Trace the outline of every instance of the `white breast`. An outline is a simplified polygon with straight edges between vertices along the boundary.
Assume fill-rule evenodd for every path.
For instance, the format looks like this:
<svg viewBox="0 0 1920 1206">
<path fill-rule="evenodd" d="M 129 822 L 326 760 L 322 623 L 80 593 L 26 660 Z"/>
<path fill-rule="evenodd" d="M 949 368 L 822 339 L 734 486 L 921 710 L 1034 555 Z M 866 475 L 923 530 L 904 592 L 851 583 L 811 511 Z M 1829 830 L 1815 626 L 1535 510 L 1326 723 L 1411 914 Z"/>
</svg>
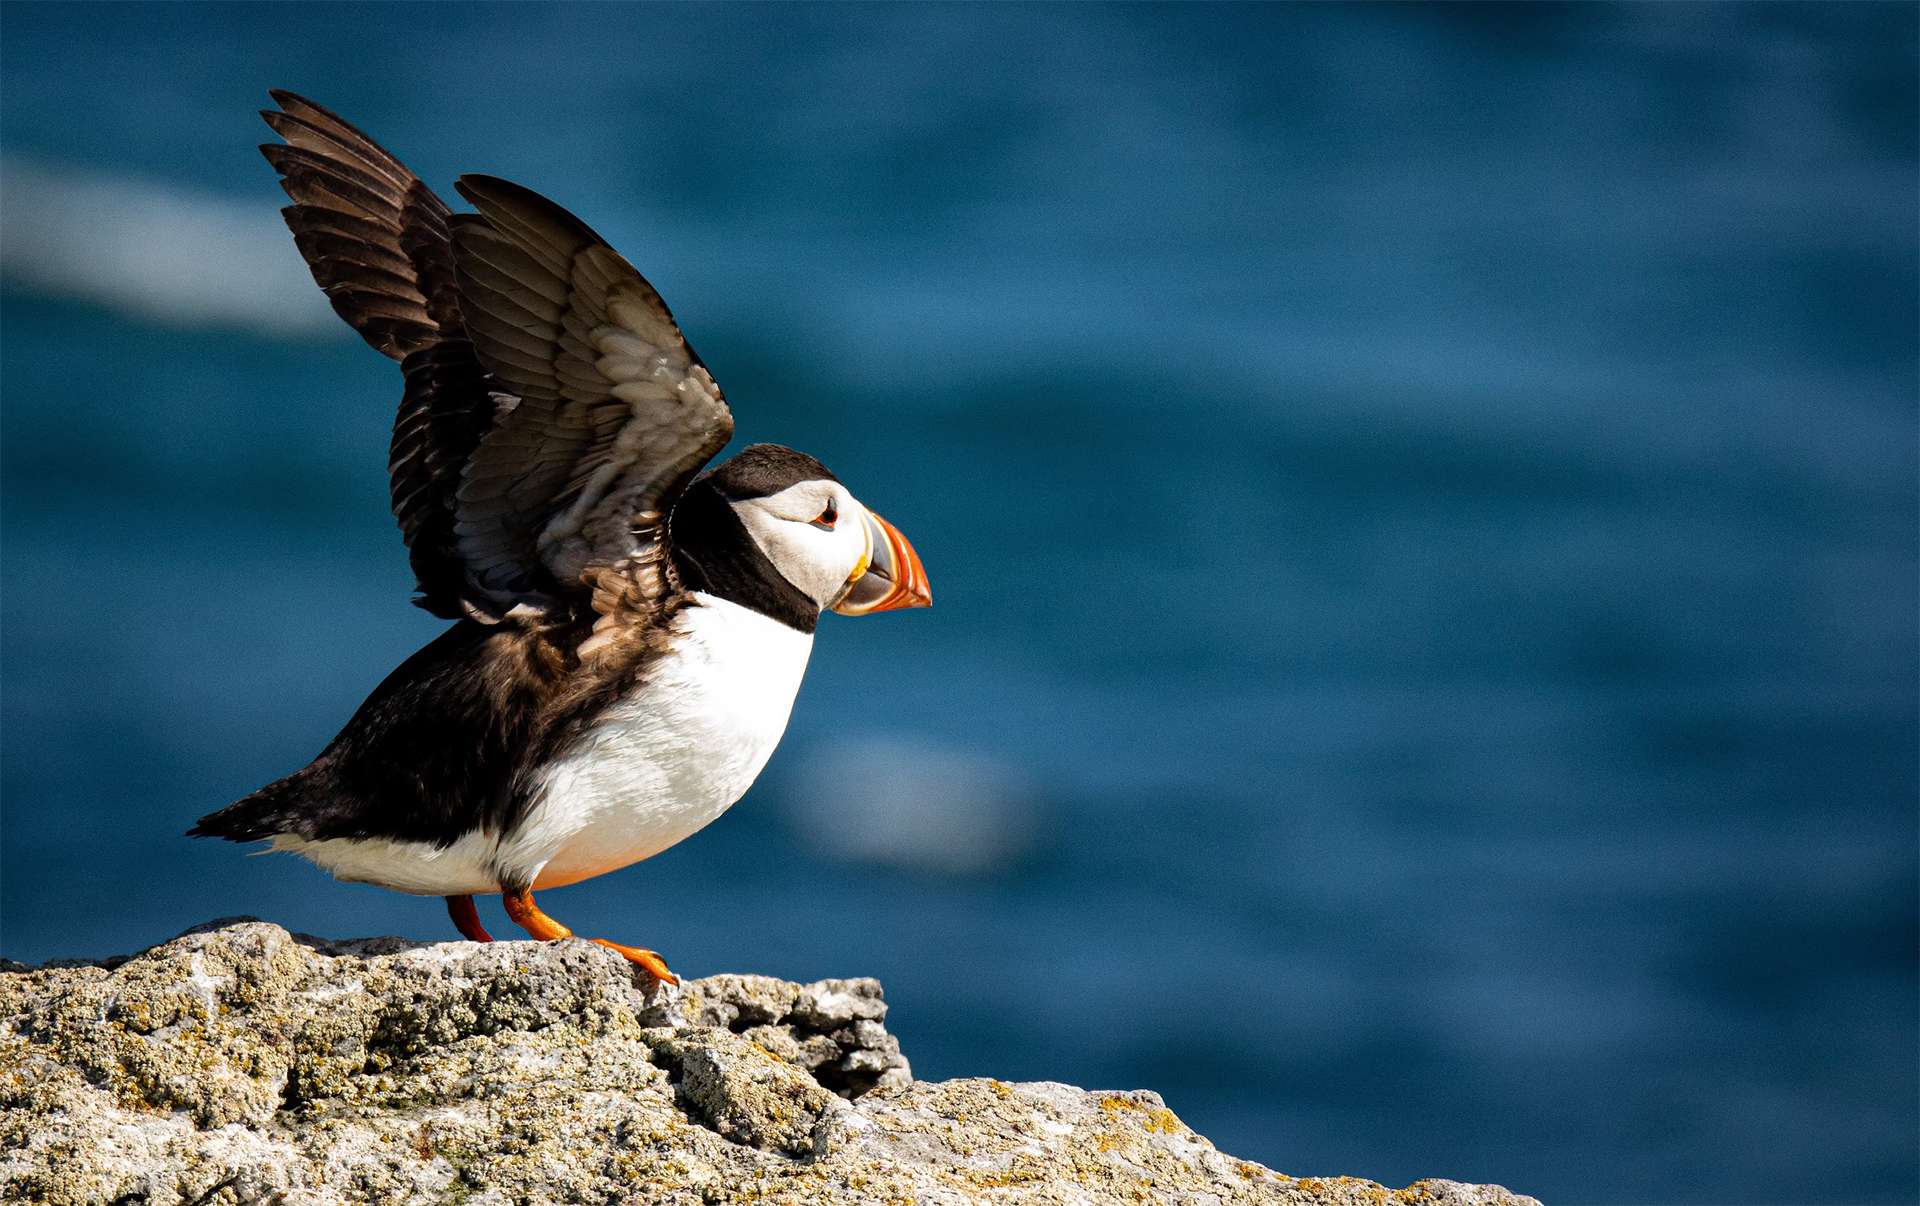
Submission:
<svg viewBox="0 0 1920 1206">
<path fill-rule="evenodd" d="M 343 880 L 369 882 L 409 893 L 450 895 L 494 892 L 506 881 L 544 887 L 565 885 L 631 864 L 667 849 L 710 823 L 740 798 L 763 769 L 786 726 L 812 645 L 812 637 L 733 603 L 696 593 L 699 604 L 679 613 L 677 640 L 636 693 L 612 707 L 560 757 L 539 771 L 530 786 L 530 807 L 519 827 L 505 834 L 471 832 L 448 846 L 373 838 L 306 840 L 289 835 L 275 838 L 274 849 L 299 853 Z"/>
<path fill-rule="evenodd" d="M 560 886 L 610 871 L 657 854 L 708 825 L 741 797 L 763 769 L 783 733 L 810 653 L 813 637 L 731 602 L 697 593 L 698 604 L 680 613 L 678 638 L 636 693 L 613 706 L 561 756 L 539 771 L 530 785 L 530 806 L 520 826 L 501 838 L 492 861 L 504 877 L 532 881 L 535 887 Z"/>
</svg>

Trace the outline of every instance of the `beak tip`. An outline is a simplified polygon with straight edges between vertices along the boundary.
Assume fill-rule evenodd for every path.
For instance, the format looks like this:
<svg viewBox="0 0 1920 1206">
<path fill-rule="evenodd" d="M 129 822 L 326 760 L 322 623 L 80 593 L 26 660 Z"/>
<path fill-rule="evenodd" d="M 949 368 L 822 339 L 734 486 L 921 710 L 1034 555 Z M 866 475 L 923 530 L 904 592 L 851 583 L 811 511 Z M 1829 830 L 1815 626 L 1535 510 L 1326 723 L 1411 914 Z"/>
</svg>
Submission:
<svg viewBox="0 0 1920 1206">
<path fill-rule="evenodd" d="M 873 538 L 873 564 L 866 574 L 879 583 L 885 583 L 888 588 L 876 598 L 866 591 L 860 599 L 847 598 L 832 609 L 845 615 L 864 615 L 885 611 L 931 607 L 931 591 L 924 568 L 916 552 L 898 529 L 878 515 L 868 511 L 868 518 Z"/>
</svg>

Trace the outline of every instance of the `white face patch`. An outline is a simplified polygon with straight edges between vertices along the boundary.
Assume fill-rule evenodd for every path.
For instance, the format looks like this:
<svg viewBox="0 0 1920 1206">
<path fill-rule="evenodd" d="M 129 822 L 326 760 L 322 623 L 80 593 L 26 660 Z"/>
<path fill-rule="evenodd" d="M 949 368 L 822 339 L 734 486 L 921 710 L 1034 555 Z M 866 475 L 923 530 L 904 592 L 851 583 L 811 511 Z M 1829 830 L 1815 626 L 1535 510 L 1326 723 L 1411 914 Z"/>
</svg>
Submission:
<svg viewBox="0 0 1920 1206">
<path fill-rule="evenodd" d="M 765 497 L 733 501 L 731 505 L 749 533 L 776 569 L 794 586 L 823 609 L 839 597 L 853 573 L 869 554 L 865 521 L 866 510 L 840 483 L 824 480 L 802 482 Z M 817 522 L 830 507 L 834 513 L 831 530 Z"/>
</svg>

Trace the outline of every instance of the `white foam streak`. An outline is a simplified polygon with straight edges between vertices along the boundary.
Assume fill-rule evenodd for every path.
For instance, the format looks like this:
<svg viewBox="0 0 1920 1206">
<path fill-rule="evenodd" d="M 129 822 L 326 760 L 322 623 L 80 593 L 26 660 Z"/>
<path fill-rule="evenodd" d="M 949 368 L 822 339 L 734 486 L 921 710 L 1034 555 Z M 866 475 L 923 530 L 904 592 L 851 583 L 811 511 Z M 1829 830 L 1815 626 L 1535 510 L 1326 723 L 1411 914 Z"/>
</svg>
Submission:
<svg viewBox="0 0 1920 1206">
<path fill-rule="evenodd" d="M 0 161 L 0 274 L 17 287 L 87 301 L 141 318 L 183 327 L 236 327 L 282 337 L 307 337 L 326 332 L 338 323 L 308 274 L 269 196 L 242 201 L 141 178 L 53 166 L 10 156 Z"/>
<path fill-rule="evenodd" d="M 1031 780 L 1015 765 L 992 755 L 917 738 L 870 735 L 830 739 L 802 761 L 787 803 L 791 824 L 818 855 L 836 860 L 958 875 L 994 873 L 1015 864 L 1032 846 L 1037 819 L 1045 806 Z"/>
</svg>

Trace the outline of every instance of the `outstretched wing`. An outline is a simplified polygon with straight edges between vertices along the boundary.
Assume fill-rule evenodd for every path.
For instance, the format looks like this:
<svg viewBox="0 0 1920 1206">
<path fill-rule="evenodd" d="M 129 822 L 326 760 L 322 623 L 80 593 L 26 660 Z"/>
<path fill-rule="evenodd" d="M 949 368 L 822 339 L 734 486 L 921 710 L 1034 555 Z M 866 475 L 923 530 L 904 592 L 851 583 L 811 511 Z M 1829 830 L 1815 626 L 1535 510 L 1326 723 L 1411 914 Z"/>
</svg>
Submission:
<svg viewBox="0 0 1920 1206">
<path fill-rule="evenodd" d="M 375 349 L 401 362 L 406 385 L 394 424 L 389 463 L 391 505 L 407 545 L 419 592 L 418 604 L 443 618 L 499 610 L 470 589 L 454 535 L 454 511 L 462 470 L 501 405 L 463 333 L 460 317 L 446 204 L 401 163 L 366 135 L 330 111 L 289 91 L 270 93 L 280 108 L 261 114 L 286 143 L 261 147 L 293 203 L 282 211 L 297 245 L 335 310 Z"/>
<path fill-rule="evenodd" d="M 690 480 L 731 436 L 732 420 L 723 396 L 650 284 L 582 222 L 534 193 L 490 176 L 463 176 L 458 187 L 481 213 L 459 216 L 379 144 L 327 109 L 286 91 L 274 91 L 280 110 L 262 114 L 286 143 L 262 147 L 293 203 L 283 211 L 296 243 L 335 309 L 373 348 L 401 362 L 406 386 L 394 427 L 389 466 L 392 507 L 407 542 L 423 606 L 439 616 L 497 619 L 522 604 L 547 611 L 559 596 L 588 594 L 601 616 L 648 608 L 668 591 L 665 515 Z"/>
<path fill-rule="evenodd" d="M 456 504 L 457 545 L 479 589 L 502 598 L 540 593 L 548 585 L 591 592 L 599 614 L 647 609 L 667 593 L 666 515 L 687 484 L 732 435 L 733 420 L 721 392 L 651 285 L 591 229 L 557 205 L 518 185 L 488 176 L 466 175 L 455 186 L 479 213 L 450 218 L 461 319 L 479 360 L 500 388 L 520 399 L 482 439 L 467 466 Z"/>
</svg>

